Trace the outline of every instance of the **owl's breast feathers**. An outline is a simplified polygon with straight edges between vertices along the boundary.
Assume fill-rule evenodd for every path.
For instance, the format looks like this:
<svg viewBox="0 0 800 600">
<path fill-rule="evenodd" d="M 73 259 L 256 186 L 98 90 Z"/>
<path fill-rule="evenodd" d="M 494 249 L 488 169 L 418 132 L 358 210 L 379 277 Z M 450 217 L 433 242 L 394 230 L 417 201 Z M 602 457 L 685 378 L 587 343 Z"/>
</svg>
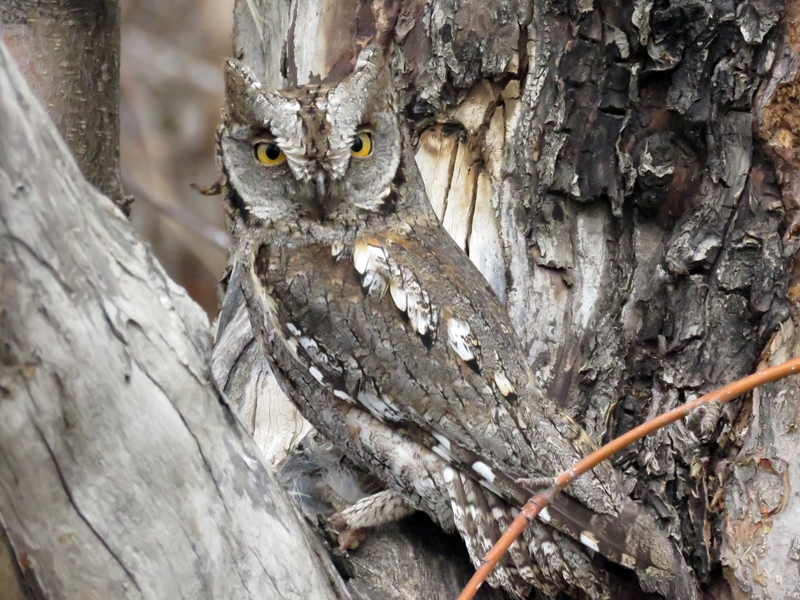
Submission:
<svg viewBox="0 0 800 600">
<path fill-rule="evenodd" d="M 567 468 L 594 448 L 579 425 L 558 411 L 534 383 L 507 314 L 480 273 L 440 226 L 406 227 L 358 236 L 352 246 L 314 244 L 291 248 L 269 243 L 253 246 L 252 278 L 245 292 L 252 313 L 254 303 L 262 306 L 259 325 L 272 364 L 285 389 L 313 424 L 335 440 L 337 436 L 362 436 L 353 443 L 365 449 L 363 434 L 338 413 L 367 412 L 391 435 L 403 440 L 412 454 L 415 444 L 432 451 L 423 457 L 427 470 L 440 472 L 450 464 L 514 506 L 521 506 L 531 494 L 515 482 L 520 477 L 550 477 Z M 680 566 L 672 546 L 647 515 L 623 494 L 617 474 L 605 463 L 575 482 L 541 518 L 612 559 L 661 580 Z M 408 493 L 410 501 L 438 517 L 443 508 L 424 505 L 444 482 L 436 478 Z M 390 472 L 390 484 L 403 486 L 405 482 Z M 340 403 L 340 409 L 331 409 L 331 401 Z"/>
</svg>

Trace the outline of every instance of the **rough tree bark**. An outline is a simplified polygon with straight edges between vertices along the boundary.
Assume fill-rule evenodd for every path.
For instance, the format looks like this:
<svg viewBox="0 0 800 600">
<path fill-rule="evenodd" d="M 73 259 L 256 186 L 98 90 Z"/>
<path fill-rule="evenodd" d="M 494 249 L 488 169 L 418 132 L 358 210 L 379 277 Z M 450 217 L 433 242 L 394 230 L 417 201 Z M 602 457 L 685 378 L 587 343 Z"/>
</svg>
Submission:
<svg viewBox="0 0 800 600">
<path fill-rule="evenodd" d="M 799 351 L 797 238 L 800 154 L 800 3 L 771 0 L 662 1 L 418 1 L 404 2 L 395 31 L 397 92 L 419 142 L 418 160 L 435 209 L 508 306 L 541 384 L 598 439 L 607 438 L 690 397 Z M 6 537 L 0 544 L 0 581 L 13 581 L 19 597 L 170 597 L 313 597 L 346 595 L 261 464 L 254 447 L 210 385 L 205 325 L 197 308 L 166 278 L 113 207 L 85 185 L 68 155 L 4 54 L 0 56 L 0 307 L 0 517 Z M 682 424 L 645 441 L 617 461 L 630 487 L 683 543 L 709 598 L 800 598 L 797 449 L 797 381 L 769 387 L 733 407 L 699 439 Z M 370 5 L 358 2 L 253 0 L 238 3 L 235 51 L 276 87 L 347 70 L 359 37 L 373 30 Z M 391 577 L 408 576 L 408 554 L 426 527 L 405 525 L 372 537 L 353 556 L 353 596 L 392 597 Z M 231 392 L 250 380 L 250 394 L 236 400 L 257 416 L 246 422 L 255 432 L 275 405 L 253 394 L 265 380 L 262 372 L 239 368 L 251 351 L 245 330 L 229 338 L 241 350 L 213 373 Z M 455 544 L 435 566 L 430 554 L 415 555 L 446 590 L 458 585 L 464 558 Z M 236 321 L 236 305 L 229 305 L 220 322 L 219 341 Z M 300 554 L 299 573 L 283 559 Z M 379 562 L 399 547 L 398 558 Z"/>
<path fill-rule="evenodd" d="M 668 1 L 421 0 L 402 3 L 395 31 L 395 87 L 418 143 L 417 160 L 434 207 L 453 238 L 467 251 L 509 309 L 539 382 L 599 443 L 667 409 L 753 371 L 759 363 L 795 354 L 800 346 L 797 318 L 797 200 L 800 189 L 800 4 L 796 0 Z M 718 422 L 714 411 L 696 419 L 696 428 L 680 424 L 658 433 L 615 460 L 632 494 L 650 507 L 681 544 L 709 598 L 800 598 L 800 503 L 790 491 L 800 485 L 797 457 L 797 382 L 787 380 L 726 408 Z M 370 33 L 373 25 L 369 3 L 310 0 L 290 3 L 264 0 L 237 3 L 234 51 L 272 87 L 308 82 L 347 71 L 359 38 Z M 277 440 L 269 460 L 280 461 L 301 431 L 264 373 L 235 366 L 259 360 L 234 296 L 228 295 L 218 335 L 217 357 L 236 339 L 237 356 L 215 372 L 221 385 L 235 394 L 257 438 Z"/>
</svg>

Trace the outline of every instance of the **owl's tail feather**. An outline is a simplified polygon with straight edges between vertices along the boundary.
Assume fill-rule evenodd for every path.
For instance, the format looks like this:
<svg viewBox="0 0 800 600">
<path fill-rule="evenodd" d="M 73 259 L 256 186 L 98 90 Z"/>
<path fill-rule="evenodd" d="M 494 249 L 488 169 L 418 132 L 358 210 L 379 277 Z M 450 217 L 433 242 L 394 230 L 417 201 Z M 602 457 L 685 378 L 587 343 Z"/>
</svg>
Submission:
<svg viewBox="0 0 800 600">
<path fill-rule="evenodd" d="M 597 568 L 577 543 L 551 528 L 537 522 L 531 522 L 523 535 L 515 541 L 488 577 L 486 582 L 495 587 L 502 586 L 509 595 L 520 600 L 529 597 L 531 588 L 535 587 L 543 597 L 554 598 L 567 589 L 570 595 L 591 600 L 610 600 L 607 575 Z M 445 477 L 450 497 L 455 525 L 464 540 L 471 559 L 477 569 L 482 563 L 483 558 L 500 537 L 500 527 L 506 528 L 513 518 L 508 504 L 465 474 L 449 468 Z"/>
<path fill-rule="evenodd" d="M 696 600 L 697 590 L 692 575 L 680 551 L 645 510 L 631 499 L 625 497 L 617 515 L 597 513 L 573 497 L 562 492 L 540 515 L 539 519 L 575 539 L 591 550 L 599 553 L 608 559 L 636 571 L 644 591 L 662 594 L 670 600 Z M 500 470 L 488 466 L 469 450 L 452 442 L 448 442 L 446 452 L 451 464 L 466 473 L 476 473 L 482 486 L 513 505 L 520 507 L 532 496 L 532 492 L 519 484 L 517 479 Z"/>
<path fill-rule="evenodd" d="M 634 570 L 638 575 L 642 589 L 649 593 L 658 593 L 671 600 L 697 600 L 697 590 L 692 576 L 682 554 L 664 532 L 660 530 L 652 517 L 633 501 L 626 498 L 616 516 L 595 513 L 576 500 L 562 493 L 548 509 L 541 519 L 581 542 L 587 547 L 598 552 L 610 560 Z"/>
</svg>

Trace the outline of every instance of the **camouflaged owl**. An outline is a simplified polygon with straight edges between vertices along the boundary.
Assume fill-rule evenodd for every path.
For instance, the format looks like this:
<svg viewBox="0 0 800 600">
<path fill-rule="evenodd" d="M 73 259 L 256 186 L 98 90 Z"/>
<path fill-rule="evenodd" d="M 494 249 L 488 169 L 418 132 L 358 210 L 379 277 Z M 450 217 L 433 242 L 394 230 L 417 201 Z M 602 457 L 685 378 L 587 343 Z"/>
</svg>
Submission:
<svg viewBox="0 0 800 600">
<path fill-rule="evenodd" d="M 459 531 L 476 566 L 541 481 L 542 485 L 593 449 L 585 432 L 546 397 L 534 382 L 508 315 L 479 271 L 440 225 L 429 204 L 393 94 L 390 71 L 382 48 L 372 44 L 360 52 L 352 75 L 339 82 L 274 91 L 265 89 L 247 68 L 232 60 L 226 64 L 227 105 L 217 144 L 235 261 L 254 332 L 281 387 L 308 420 L 351 459 L 381 479 L 389 489 L 358 502 L 335 517 L 336 525 L 350 530 L 377 525 L 422 509 L 445 529 Z M 534 587 L 546 598 L 562 593 L 592 599 L 609 598 L 607 576 L 592 558 L 596 552 L 635 571 L 643 588 L 676 599 L 695 598 L 695 586 L 681 555 L 644 510 L 624 494 L 617 473 L 606 463 L 578 480 L 530 525 L 488 579 L 516 598 L 526 598 Z"/>
</svg>

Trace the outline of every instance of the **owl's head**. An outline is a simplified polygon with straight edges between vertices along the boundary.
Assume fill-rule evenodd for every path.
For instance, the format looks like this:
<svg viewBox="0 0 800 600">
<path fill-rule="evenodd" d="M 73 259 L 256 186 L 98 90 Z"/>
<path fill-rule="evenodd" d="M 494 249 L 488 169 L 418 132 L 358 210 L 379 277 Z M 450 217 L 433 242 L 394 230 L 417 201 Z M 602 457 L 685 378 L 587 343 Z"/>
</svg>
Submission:
<svg viewBox="0 0 800 600">
<path fill-rule="evenodd" d="M 226 64 L 226 112 L 218 140 L 222 166 L 230 186 L 246 211 L 258 218 L 270 221 L 310 219 L 319 222 L 350 222 L 361 216 L 384 211 L 393 200 L 393 181 L 398 173 L 401 157 L 402 135 L 392 103 L 388 71 L 383 65 L 382 50 L 370 45 L 360 53 L 353 73 L 338 83 L 306 86 L 275 91 L 266 90 L 247 68 L 232 60 Z"/>
</svg>

